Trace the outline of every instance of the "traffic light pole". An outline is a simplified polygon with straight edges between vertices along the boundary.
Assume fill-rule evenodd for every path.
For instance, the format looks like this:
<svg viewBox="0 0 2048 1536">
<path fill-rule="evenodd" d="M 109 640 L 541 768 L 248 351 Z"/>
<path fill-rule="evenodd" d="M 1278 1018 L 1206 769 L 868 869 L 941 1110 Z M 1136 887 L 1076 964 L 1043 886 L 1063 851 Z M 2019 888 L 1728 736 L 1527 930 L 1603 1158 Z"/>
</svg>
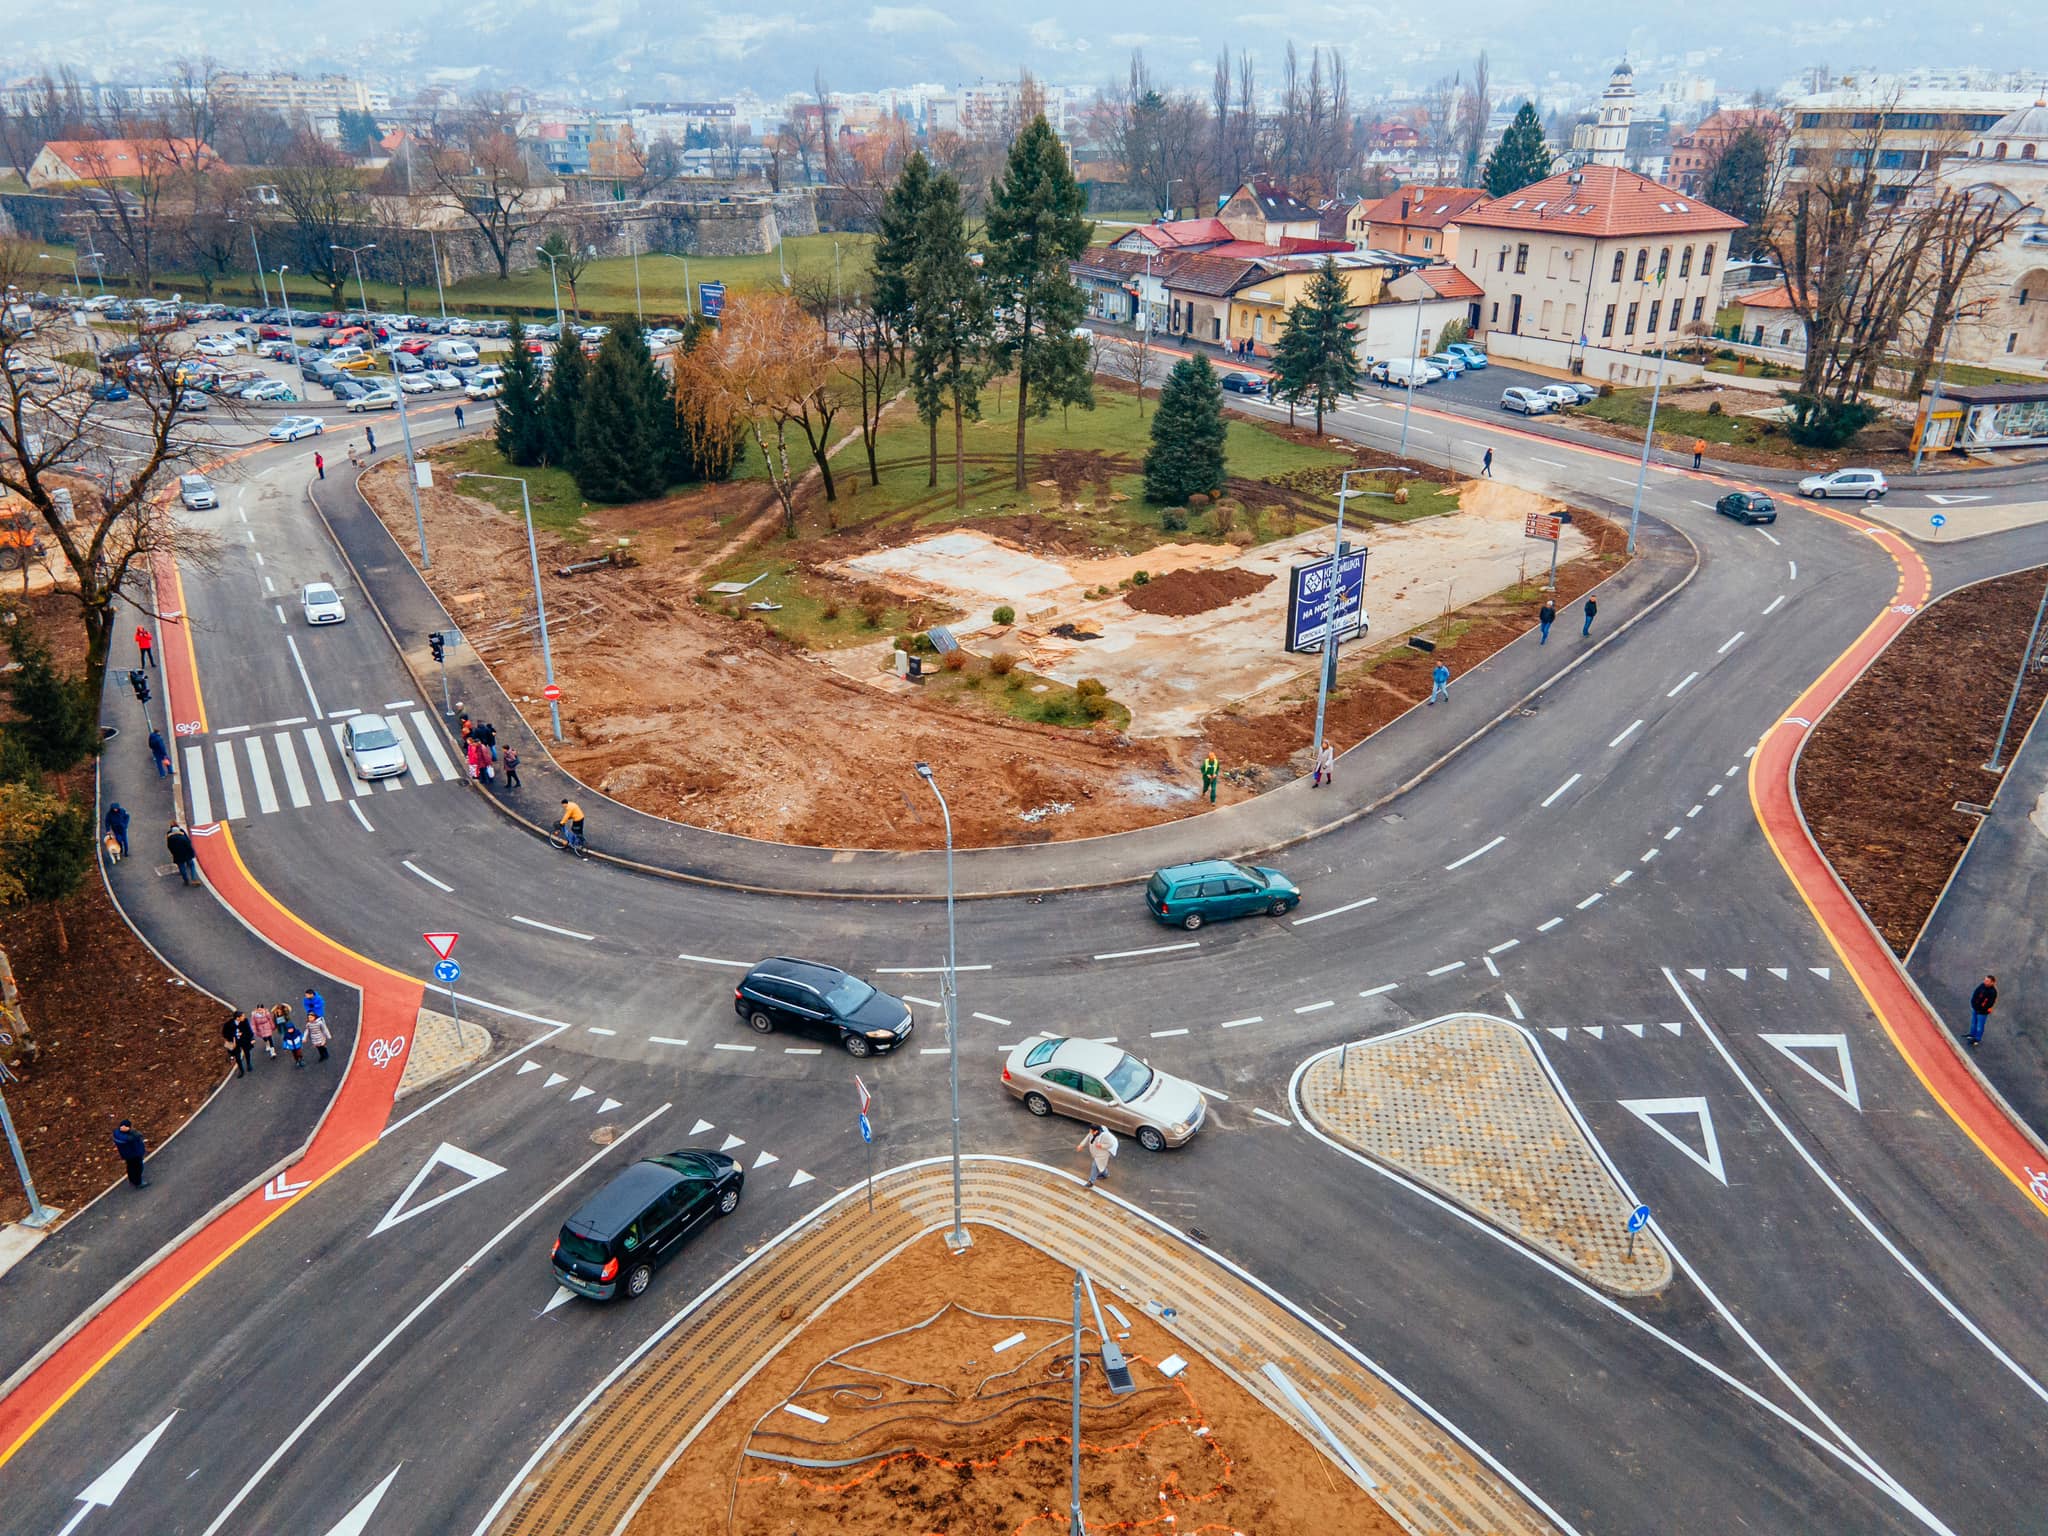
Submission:
<svg viewBox="0 0 2048 1536">
<path fill-rule="evenodd" d="M 444 696 L 444 716 L 453 714 L 452 700 L 447 679 L 445 661 L 445 650 L 446 638 L 442 631 L 431 632 L 428 636 L 431 654 L 439 666 Z"/>
</svg>

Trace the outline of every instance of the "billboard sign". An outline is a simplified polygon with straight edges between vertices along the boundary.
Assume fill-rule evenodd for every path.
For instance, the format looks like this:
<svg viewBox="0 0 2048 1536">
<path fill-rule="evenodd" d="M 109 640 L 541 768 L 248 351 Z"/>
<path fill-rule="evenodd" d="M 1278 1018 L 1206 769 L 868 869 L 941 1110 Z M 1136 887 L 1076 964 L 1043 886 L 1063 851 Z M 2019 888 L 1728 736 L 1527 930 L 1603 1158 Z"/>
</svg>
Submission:
<svg viewBox="0 0 2048 1536">
<path fill-rule="evenodd" d="M 1311 650 L 1324 644 L 1330 623 L 1334 616 L 1339 642 L 1362 635 L 1367 626 L 1364 590 L 1367 550 L 1359 547 L 1349 549 L 1337 560 L 1335 588 L 1332 592 L 1332 563 L 1326 558 L 1292 568 L 1287 616 L 1286 648 L 1290 651 Z"/>
<path fill-rule="evenodd" d="M 722 315 L 726 285 L 722 282 L 705 282 L 699 284 L 699 311 L 706 319 L 719 319 Z"/>
<path fill-rule="evenodd" d="M 1558 515 L 1532 512 L 1525 515 L 1525 538 L 1555 542 L 1560 539 L 1562 520 Z"/>
</svg>

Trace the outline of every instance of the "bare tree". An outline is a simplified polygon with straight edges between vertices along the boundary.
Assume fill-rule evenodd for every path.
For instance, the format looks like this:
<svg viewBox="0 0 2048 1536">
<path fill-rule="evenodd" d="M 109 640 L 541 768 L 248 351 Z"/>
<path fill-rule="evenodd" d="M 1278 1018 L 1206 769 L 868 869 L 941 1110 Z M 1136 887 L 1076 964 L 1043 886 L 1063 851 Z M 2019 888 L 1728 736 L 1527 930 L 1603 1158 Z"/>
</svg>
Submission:
<svg viewBox="0 0 2048 1536">
<path fill-rule="evenodd" d="M 348 259 L 334 248 L 359 244 L 372 210 L 358 170 L 346 155 L 308 131 L 298 135 L 270 176 L 291 226 L 295 269 L 321 282 L 328 290 L 330 304 L 339 305 L 350 270 Z"/>
<path fill-rule="evenodd" d="M 1476 179 L 1491 112 L 1489 58 L 1483 48 L 1474 62 L 1471 81 L 1460 96 L 1455 127 L 1460 163 L 1459 180 L 1462 185 L 1477 185 Z"/>
<path fill-rule="evenodd" d="M 1927 283 L 1916 319 L 1920 332 L 1906 396 L 1917 400 L 1935 363 L 1942 337 L 1980 297 L 1973 292 L 1982 258 L 2009 237 L 2028 216 L 2039 213 L 2001 188 L 1977 187 L 1960 190 L 1943 187 L 1935 192 L 1928 206 L 1917 211 L 1928 227 L 1924 253 Z"/>
<path fill-rule="evenodd" d="M 1126 335 L 1095 333 L 1093 339 L 1094 362 L 1097 368 L 1111 377 L 1132 384 L 1137 397 L 1139 420 L 1144 420 L 1147 381 L 1151 378 L 1152 338 L 1150 326 L 1143 326 Z"/>
<path fill-rule="evenodd" d="M 491 97 L 478 97 L 466 113 L 438 133 L 426 162 L 443 203 L 472 224 L 491 252 L 501 280 L 509 279 L 511 260 L 551 202 L 556 183 L 552 175 L 533 165 L 516 137 L 516 117 Z"/>
<path fill-rule="evenodd" d="M 59 76 L 44 73 L 38 81 L 17 93 L 13 105 L 0 101 L 0 156 L 25 183 L 34 160 L 48 141 L 77 137 L 84 131 L 89 112 L 84 94 L 68 66 Z"/>
<path fill-rule="evenodd" d="M 144 294 L 153 293 L 161 259 L 166 215 L 181 205 L 189 207 L 198 175 L 215 163 L 209 145 L 180 131 L 185 125 L 166 111 L 151 115 L 102 114 L 93 125 L 94 137 L 83 142 L 74 163 L 83 183 L 93 191 L 87 210 L 97 241 L 119 253 Z"/>
<path fill-rule="evenodd" d="M 1446 179 L 1448 165 L 1456 154 L 1455 134 L 1458 104 L 1461 96 L 1460 75 L 1453 73 L 1438 78 L 1426 88 L 1421 97 L 1421 134 L 1424 148 L 1432 158 L 1435 178 L 1440 183 Z"/>
</svg>

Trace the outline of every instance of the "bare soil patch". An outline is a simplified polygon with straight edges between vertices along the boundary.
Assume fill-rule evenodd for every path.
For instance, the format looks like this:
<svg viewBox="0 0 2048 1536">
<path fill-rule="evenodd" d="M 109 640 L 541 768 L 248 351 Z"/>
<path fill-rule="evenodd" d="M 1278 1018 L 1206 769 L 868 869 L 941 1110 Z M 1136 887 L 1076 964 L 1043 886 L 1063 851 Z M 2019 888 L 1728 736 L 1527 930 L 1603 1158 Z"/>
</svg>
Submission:
<svg viewBox="0 0 2048 1536">
<path fill-rule="evenodd" d="M 76 894 L 61 903 L 0 913 L 0 944 L 12 962 L 22 1007 L 41 1049 L 32 1065 L 20 1060 L 14 1047 L 3 1054 L 19 1078 L 4 1091 L 44 1204 L 74 1211 L 124 1174 L 109 1138 L 120 1118 L 132 1118 L 153 1149 L 195 1113 L 224 1075 L 215 1003 L 174 979 L 121 918 L 97 873 L 90 873 Z M 29 603 L 61 666 L 81 664 L 84 643 L 73 600 L 55 594 Z M 134 806 L 129 842 L 142 868 L 129 867 L 128 877 L 151 878 L 147 866 L 165 861 L 161 825 Z M 0 1222 L 26 1215 L 28 1205 L 10 1169 L 0 1184 Z M 60 781 L 63 791 L 91 808 L 95 769 L 88 762 Z M 126 730 L 108 749 L 143 751 Z"/>
<path fill-rule="evenodd" d="M 2001 577 L 1942 598 L 1917 615 L 1811 733 L 1799 761 L 1796 787 L 1802 810 L 1824 854 L 1896 954 L 1910 949 L 1979 822 L 1954 808 L 1957 803 L 1989 804 L 2000 778 L 1984 771 L 2041 596 L 2044 571 L 2037 569 Z M 2036 668 L 2028 673 L 2008 741 L 2010 754 L 2048 695 L 2048 675 Z"/>
<path fill-rule="evenodd" d="M 1136 611 L 1173 616 L 1191 616 L 1212 610 L 1269 586 L 1275 579 L 1273 575 L 1233 568 L 1217 569 L 1184 569 L 1167 573 L 1124 594 L 1125 603 Z"/>
<path fill-rule="evenodd" d="M 1069 1483 L 1071 1274 L 1034 1247 L 980 1228 L 973 1248 L 954 1256 L 936 1234 L 921 1239 L 815 1321 L 750 1381 L 682 1454 L 629 1527 L 627 1536 L 884 1536 L 1014 1536 L 1063 1530 Z M 1132 1361 L 1136 1393 L 1112 1398 L 1102 1379 L 1090 1315 L 1082 1371 L 1082 1507 L 1090 1531 L 1239 1532 L 1270 1536 L 1395 1536 L 1399 1525 L 1290 1427 L 1200 1356 L 1172 1379 L 1160 1374 L 1161 1360 L 1191 1353 L 1129 1299 L 1107 1294 L 1132 1320 L 1122 1346 Z M 822 1424 L 785 1410 L 789 1402 L 826 1417 Z M 1021 1331 L 1024 1340 L 998 1355 L 994 1345 Z M 822 1468 L 771 1457 L 852 1463 Z"/>
</svg>

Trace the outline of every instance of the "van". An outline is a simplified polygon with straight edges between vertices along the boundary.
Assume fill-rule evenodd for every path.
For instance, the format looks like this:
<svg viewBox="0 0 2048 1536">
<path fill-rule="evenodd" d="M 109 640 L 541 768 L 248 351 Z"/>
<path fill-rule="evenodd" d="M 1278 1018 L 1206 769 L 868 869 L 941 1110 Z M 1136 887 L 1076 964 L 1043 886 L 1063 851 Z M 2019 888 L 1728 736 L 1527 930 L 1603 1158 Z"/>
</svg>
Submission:
<svg viewBox="0 0 2048 1536">
<path fill-rule="evenodd" d="M 503 369 L 498 367 L 486 367 L 478 371 L 467 383 L 464 391 L 467 397 L 473 400 L 494 398 L 501 394 L 503 389 Z"/>
<path fill-rule="evenodd" d="M 686 1237 L 708 1221 L 732 1213 L 740 1201 L 745 1174 L 729 1155 L 705 1150 L 681 1150 L 632 1163 L 586 1201 L 561 1227 L 551 1254 L 554 1279 L 568 1290 L 593 1300 L 640 1296 L 647 1289 L 656 1267 L 674 1255 Z"/>
<path fill-rule="evenodd" d="M 1398 387 L 1413 388 L 1425 386 L 1441 375 L 1424 359 L 1388 359 L 1374 365 L 1370 373 L 1375 380 Z"/>
<path fill-rule="evenodd" d="M 452 339 L 443 339 L 432 344 L 425 354 L 430 362 L 442 366 L 460 365 L 465 366 L 477 364 L 479 357 L 477 349 L 468 342 Z"/>
</svg>

